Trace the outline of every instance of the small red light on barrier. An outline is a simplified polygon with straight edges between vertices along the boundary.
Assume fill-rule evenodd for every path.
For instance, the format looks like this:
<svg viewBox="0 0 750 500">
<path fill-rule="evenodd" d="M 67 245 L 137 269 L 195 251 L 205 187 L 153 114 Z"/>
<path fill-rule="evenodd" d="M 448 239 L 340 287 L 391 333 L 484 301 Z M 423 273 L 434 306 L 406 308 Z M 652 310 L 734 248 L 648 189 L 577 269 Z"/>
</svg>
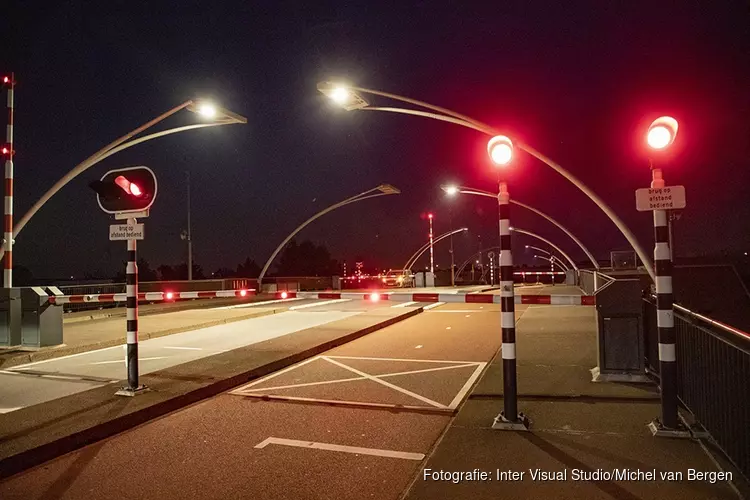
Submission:
<svg viewBox="0 0 750 500">
<path fill-rule="evenodd" d="M 378 293 L 373 293 L 371 294 L 370 295 L 370 299 L 372 302 L 376 302 L 379 301 L 380 297 L 380 294 Z"/>
<path fill-rule="evenodd" d="M 241 290 L 240 292 L 240 296 L 245 297 L 247 294 L 247 290 Z"/>
<path fill-rule="evenodd" d="M 288 293 L 286 292 L 282 292 L 281 294 L 281 298 L 284 299 L 286 299 L 288 297 Z"/>
<path fill-rule="evenodd" d="M 166 292 L 165 295 L 166 300 L 173 300 L 174 298 L 174 293 L 172 292 Z"/>
</svg>

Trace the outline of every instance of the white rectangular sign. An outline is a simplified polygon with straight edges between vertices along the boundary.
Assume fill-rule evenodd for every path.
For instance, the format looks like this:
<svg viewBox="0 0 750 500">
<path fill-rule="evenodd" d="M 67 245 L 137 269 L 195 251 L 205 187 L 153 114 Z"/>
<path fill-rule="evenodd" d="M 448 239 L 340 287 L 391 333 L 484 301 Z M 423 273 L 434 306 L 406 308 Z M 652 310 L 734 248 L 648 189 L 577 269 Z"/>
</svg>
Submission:
<svg viewBox="0 0 750 500">
<path fill-rule="evenodd" d="M 672 209 L 681 209 L 686 207 L 685 189 L 684 186 L 670 186 L 656 189 L 650 188 L 636 189 L 636 203 L 638 211 L 669 210 Z"/>
<path fill-rule="evenodd" d="M 123 240 L 144 240 L 144 224 L 116 224 L 114 225 L 110 225 L 109 236 L 110 241 Z"/>
</svg>

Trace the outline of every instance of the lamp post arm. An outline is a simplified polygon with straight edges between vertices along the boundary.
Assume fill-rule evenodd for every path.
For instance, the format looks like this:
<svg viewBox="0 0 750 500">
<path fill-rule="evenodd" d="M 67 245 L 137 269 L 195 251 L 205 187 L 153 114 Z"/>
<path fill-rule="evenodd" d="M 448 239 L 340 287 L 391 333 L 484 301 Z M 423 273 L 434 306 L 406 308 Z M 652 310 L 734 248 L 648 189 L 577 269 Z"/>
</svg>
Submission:
<svg viewBox="0 0 750 500">
<path fill-rule="evenodd" d="M 638 255 L 651 278 L 655 281 L 655 274 L 650 257 L 642 248 L 635 237 L 620 218 L 616 215 L 608 205 L 591 190 L 561 166 L 532 148 L 522 143 L 516 143 L 519 148 L 551 167 L 572 183 L 588 196 L 610 219 L 622 233 Z M 432 118 L 457 124 L 483 132 L 489 135 L 497 135 L 497 131 L 488 125 L 456 112 L 420 101 L 393 94 L 363 88 L 353 87 L 353 90 L 385 97 L 423 107 L 442 113 L 449 116 L 442 116 L 424 112 L 398 108 L 369 107 L 360 108 L 375 110 L 396 112 Z"/>
<path fill-rule="evenodd" d="M 577 244 L 586 254 L 594 266 L 597 271 L 600 268 L 598 263 L 586 246 L 572 233 L 561 224 L 550 216 L 539 210 L 511 198 L 510 202 L 533 212 L 549 221 L 561 230 Z"/>
<path fill-rule="evenodd" d="M 385 196 L 399 193 L 386 193 L 368 194 L 377 190 L 377 187 L 344 200 L 326 208 L 317 213 L 298 226 L 294 231 L 290 233 L 274 251 L 265 264 L 258 278 L 258 285 L 259 287 L 269 267 L 277 255 L 296 234 L 309 224 L 318 218 L 336 209 L 354 202 L 381 196 Z"/>
<path fill-rule="evenodd" d="M 230 123 L 211 123 L 207 124 L 199 124 L 184 126 L 166 130 L 138 138 L 128 142 L 121 143 L 114 147 L 108 147 L 101 150 L 96 154 L 91 156 L 76 166 L 64 176 L 55 183 L 18 221 L 14 227 L 13 237 L 16 237 L 29 221 L 49 199 L 62 189 L 70 181 L 91 167 L 110 156 L 130 147 L 147 141 L 153 139 L 175 133 L 193 129 L 229 124 Z M 4 250 L 0 252 L 0 259 L 4 253 Z"/>
<path fill-rule="evenodd" d="M 579 270 L 573 260 L 563 251 L 556 245 L 552 243 L 548 240 L 534 233 L 515 227 L 511 231 L 527 235 L 538 239 L 542 241 L 550 246 L 556 250 L 562 255 L 566 258 L 576 272 Z"/>
<path fill-rule="evenodd" d="M 566 271 L 570 269 L 569 266 L 559 259 L 554 256 L 552 256 L 551 259 L 553 263 L 559 266 L 565 270 L 567 270 Z"/>
<path fill-rule="evenodd" d="M 493 129 L 490 126 L 465 115 L 460 114 L 451 110 L 434 105 L 421 101 L 398 95 L 375 90 L 355 87 L 353 87 L 353 90 L 365 93 L 376 95 L 411 104 L 435 111 L 441 114 L 449 116 L 472 125 L 474 129 L 485 131 Z M 496 135 L 494 132 L 490 135 Z"/>
<path fill-rule="evenodd" d="M 476 130 L 485 133 L 489 133 L 487 129 L 482 128 L 470 122 L 447 116 L 433 113 L 402 108 L 382 107 L 372 107 L 368 106 L 360 109 L 363 111 L 367 110 L 376 111 L 384 111 L 410 115 L 424 117 L 456 124 Z"/>
<path fill-rule="evenodd" d="M 466 260 L 460 266 L 457 271 L 456 276 L 460 276 L 466 266 L 477 256 L 484 252 L 487 252 L 493 250 L 500 250 L 500 246 L 494 246 L 492 247 L 486 248 L 474 253 Z"/>
</svg>

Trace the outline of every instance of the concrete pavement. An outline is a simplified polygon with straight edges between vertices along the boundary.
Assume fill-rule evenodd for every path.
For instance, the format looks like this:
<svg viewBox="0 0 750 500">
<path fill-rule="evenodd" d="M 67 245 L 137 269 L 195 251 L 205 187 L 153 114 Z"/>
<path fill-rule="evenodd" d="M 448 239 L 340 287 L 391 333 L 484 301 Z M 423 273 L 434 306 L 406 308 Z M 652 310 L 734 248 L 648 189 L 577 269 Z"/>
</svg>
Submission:
<svg viewBox="0 0 750 500">
<path fill-rule="evenodd" d="M 496 304 L 447 304 L 329 351 L 211 399 L 19 474 L 0 483 L 1 498 L 130 498 L 240 498 L 435 499 L 496 498 L 709 499 L 738 498 L 730 482 L 714 477 L 721 471 L 696 441 L 652 437 L 644 425 L 660 411 L 654 386 L 589 382 L 589 369 L 596 363 L 594 310 L 583 306 L 522 306 L 517 309 L 520 408 L 533 419 L 530 433 L 491 430 L 492 419 L 502 408 L 502 391 L 497 354 L 500 343 Z M 454 419 L 449 399 L 464 398 L 471 386 L 472 365 L 490 362 Z M 458 472 L 486 472 L 488 480 L 452 479 Z M 562 475 L 559 480 L 534 480 L 538 470 Z M 689 480 L 691 470 L 708 474 L 703 480 Z M 632 479 L 610 479 L 603 476 L 614 471 Z M 660 476 L 681 471 L 683 479 Z"/>
<path fill-rule="evenodd" d="M 117 386 L 109 384 L 0 415 L 0 471 L 5 475 L 82 446 L 210 396 L 317 354 L 332 347 L 407 318 L 422 311 L 418 307 L 396 309 L 371 307 L 364 308 L 361 304 L 352 311 L 291 312 L 249 321 L 272 320 L 288 315 L 318 317 L 317 322 L 322 324 L 241 347 L 235 345 L 228 351 L 174 364 L 168 368 L 141 375 L 141 381 L 153 390 L 133 398 L 118 397 L 113 394 Z M 261 328 L 259 334 L 268 338 L 269 328 Z M 83 357 L 99 354 L 90 353 L 76 357 Z M 65 360 L 55 360 L 48 363 L 61 363 Z M 16 378 L 27 375 L 10 375 Z"/>
</svg>

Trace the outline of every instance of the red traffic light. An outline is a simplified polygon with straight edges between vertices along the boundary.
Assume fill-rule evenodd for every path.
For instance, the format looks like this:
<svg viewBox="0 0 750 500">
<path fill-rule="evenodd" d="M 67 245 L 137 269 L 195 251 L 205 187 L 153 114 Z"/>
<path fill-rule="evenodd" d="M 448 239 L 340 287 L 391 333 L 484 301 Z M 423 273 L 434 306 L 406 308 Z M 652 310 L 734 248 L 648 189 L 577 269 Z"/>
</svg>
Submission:
<svg viewBox="0 0 750 500">
<path fill-rule="evenodd" d="M 157 192 L 157 182 L 154 173 L 148 167 L 140 166 L 113 170 L 108 172 L 98 181 L 94 181 L 90 185 L 97 194 L 97 200 L 103 211 L 114 214 L 142 212 L 148 210 L 154 202 Z"/>
<path fill-rule="evenodd" d="M 10 147 L 6 145 L 4 145 L 0 150 L 0 151 L 2 154 L 3 155 L 9 155 L 11 151 Z"/>
<path fill-rule="evenodd" d="M 2 80 L 3 83 L 6 84 L 11 82 L 11 78 L 9 76 L 5 75 Z"/>
<path fill-rule="evenodd" d="M 133 196 L 138 197 L 142 196 L 143 192 L 140 187 L 136 184 L 130 181 L 124 176 L 120 175 L 121 176 L 116 177 L 114 182 L 119 186 L 127 193 Z"/>
<path fill-rule="evenodd" d="M 431 213 L 429 213 L 428 216 L 429 219 L 432 219 L 433 218 L 433 214 Z"/>
<path fill-rule="evenodd" d="M 678 128 L 678 123 L 674 118 L 667 116 L 663 116 L 653 121 L 650 126 L 647 135 L 647 142 L 650 147 L 654 149 L 660 150 L 665 148 L 672 144 L 676 136 Z"/>
</svg>

